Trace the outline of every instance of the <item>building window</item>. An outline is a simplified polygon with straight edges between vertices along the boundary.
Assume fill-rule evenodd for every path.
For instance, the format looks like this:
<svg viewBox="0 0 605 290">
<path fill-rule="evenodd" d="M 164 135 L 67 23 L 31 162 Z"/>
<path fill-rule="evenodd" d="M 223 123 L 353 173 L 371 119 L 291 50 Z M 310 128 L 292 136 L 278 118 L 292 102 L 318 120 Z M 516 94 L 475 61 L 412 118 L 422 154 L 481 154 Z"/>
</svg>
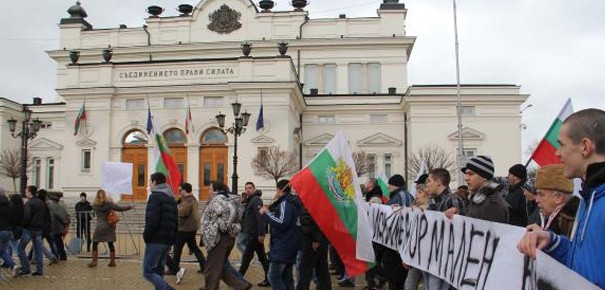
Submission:
<svg viewBox="0 0 605 290">
<path fill-rule="evenodd" d="M 33 158 L 32 163 L 32 184 L 36 186 L 36 187 L 40 187 L 40 181 L 41 163 L 41 159 L 39 158 Z"/>
<path fill-rule="evenodd" d="M 390 177 L 392 174 L 392 163 L 393 161 L 392 154 L 385 154 L 384 157 L 384 169 L 385 175 Z"/>
<path fill-rule="evenodd" d="M 169 145 L 173 145 L 177 144 L 179 145 L 186 144 L 187 142 L 187 137 L 184 133 L 184 132 L 179 129 L 175 128 L 173 128 L 166 130 L 163 134 L 164 139 L 165 139 L 168 144 Z"/>
<path fill-rule="evenodd" d="M 326 64 L 325 66 L 324 64 L 323 85 L 323 90 L 324 94 L 336 94 L 337 92 L 337 68 L 336 64 Z"/>
<path fill-rule="evenodd" d="M 477 154 L 477 149 L 475 148 L 463 148 L 463 155 L 468 158 L 471 158 L 476 156 Z"/>
<path fill-rule="evenodd" d="M 204 145 L 221 145 L 226 144 L 228 140 L 226 135 L 225 134 L 221 129 L 215 128 L 211 128 L 206 131 L 202 136 L 202 142 L 200 142 Z"/>
<path fill-rule="evenodd" d="M 388 122 L 388 115 L 386 114 L 371 114 L 370 117 L 370 123 L 375 124 L 383 124 Z"/>
<path fill-rule="evenodd" d="M 348 84 L 349 94 L 357 94 L 361 92 L 361 64 L 357 63 L 353 63 L 348 65 Z"/>
<path fill-rule="evenodd" d="M 81 172 L 90 172 L 91 170 L 91 150 L 89 149 L 82 149 L 82 153 L 81 158 L 82 162 L 81 163 Z"/>
<path fill-rule="evenodd" d="M 52 129 L 52 123 L 42 123 L 40 126 L 41 129 Z"/>
<path fill-rule="evenodd" d="M 263 156 L 267 156 L 269 151 L 269 147 L 258 147 L 257 151 L 258 155 Z"/>
<path fill-rule="evenodd" d="M 48 158 L 47 161 L 47 188 L 49 189 L 53 189 L 54 187 L 54 170 L 55 166 L 54 159 L 52 158 Z"/>
<path fill-rule="evenodd" d="M 335 122 L 335 116 L 333 115 L 319 115 L 318 118 L 318 123 L 327 124 L 334 124 Z"/>
<path fill-rule="evenodd" d="M 207 107 L 222 107 L 224 104 L 224 98 L 222 97 L 204 97 L 204 106 Z"/>
<path fill-rule="evenodd" d="M 462 116 L 475 116 L 475 106 L 461 106 L 460 108 L 460 112 Z"/>
<path fill-rule="evenodd" d="M 367 155 L 368 169 L 368 177 L 373 178 L 377 177 L 376 176 L 376 155 L 374 154 L 369 154 Z"/>
<path fill-rule="evenodd" d="M 317 65 L 313 65 L 309 64 L 310 65 L 305 65 L 304 80 L 304 85 L 303 89 L 305 94 L 309 94 L 310 93 L 310 89 L 317 89 L 319 88 L 318 83 L 318 72 Z"/>
<path fill-rule="evenodd" d="M 184 106 L 183 98 L 165 98 L 164 101 L 164 107 L 167 108 L 183 108 Z"/>
<path fill-rule="evenodd" d="M 127 99 L 126 102 L 126 109 L 129 110 L 137 109 L 141 109 L 145 107 L 145 100 L 143 99 Z"/>
<path fill-rule="evenodd" d="M 367 68 L 368 72 L 368 87 L 369 93 L 381 93 L 381 65 L 378 63 L 370 63 Z"/>
</svg>

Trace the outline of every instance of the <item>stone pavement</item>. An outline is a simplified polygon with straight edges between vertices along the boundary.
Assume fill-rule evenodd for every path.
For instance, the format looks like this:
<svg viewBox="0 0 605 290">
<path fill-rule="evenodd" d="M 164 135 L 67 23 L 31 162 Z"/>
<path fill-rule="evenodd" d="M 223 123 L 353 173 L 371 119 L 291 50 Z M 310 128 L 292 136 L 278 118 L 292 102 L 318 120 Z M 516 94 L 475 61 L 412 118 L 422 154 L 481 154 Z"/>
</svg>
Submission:
<svg viewBox="0 0 605 290">
<path fill-rule="evenodd" d="M 11 278 L 9 270 L 5 268 L 1 268 L 0 290 L 16 289 L 21 290 L 37 289 L 46 290 L 74 290 L 78 289 L 95 290 L 134 289 L 152 289 L 151 285 L 142 276 L 142 263 L 140 259 L 118 259 L 116 268 L 107 267 L 108 260 L 100 259 L 97 268 L 90 268 L 86 266 L 90 259 L 70 257 L 68 261 L 63 261 L 53 265 L 44 264 L 44 276 L 26 276 Z M 166 280 L 174 287 L 180 290 L 196 290 L 203 285 L 203 275 L 195 272 L 199 269 L 196 263 L 181 263 L 187 269 L 185 277 L 179 286 L 175 284 L 176 276 L 165 276 Z M 262 267 L 257 262 L 252 264 L 246 275 L 246 279 L 255 285 L 263 279 Z M 365 283 L 360 276 L 357 280 L 357 289 L 361 289 Z M 221 289 L 229 289 L 226 285 L 221 284 Z M 354 289 L 352 288 L 345 288 L 333 287 L 333 289 Z M 252 289 L 271 289 L 255 287 Z M 316 287 L 312 283 L 311 290 Z M 187 260 L 185 252 L 183 257 Z M 333 280 L 333 286 L 337 282 Z"/>
</svg>

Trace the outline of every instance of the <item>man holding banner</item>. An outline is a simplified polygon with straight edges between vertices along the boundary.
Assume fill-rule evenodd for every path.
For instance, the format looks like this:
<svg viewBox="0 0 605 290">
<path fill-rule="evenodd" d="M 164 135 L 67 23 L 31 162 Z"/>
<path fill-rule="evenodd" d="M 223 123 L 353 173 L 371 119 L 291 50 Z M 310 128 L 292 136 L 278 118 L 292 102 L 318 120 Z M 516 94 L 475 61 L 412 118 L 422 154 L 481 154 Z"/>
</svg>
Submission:
<svg viewBox="0 0 605 290">
<path fill-rule="evenodd" d="M 587 109 L 572 114 L 564 121 L 557 141 L 560 145 L 556 152 L 564 166 L 564 178 L 580 178 L 584 181 L 581 196 L 581 201 L 571 239 L 543 230 L 538 230 L 527 232 L 517 246 L 520 252 L 535 258 L 537 249 L 541 249 L 556 259 L 601 288 L 605 288 L 605 273 L 600 265 L 605 259 L 605 232 L 601 229 L 605 223 L 605 111 L 598 109 Z"/>
</svg>

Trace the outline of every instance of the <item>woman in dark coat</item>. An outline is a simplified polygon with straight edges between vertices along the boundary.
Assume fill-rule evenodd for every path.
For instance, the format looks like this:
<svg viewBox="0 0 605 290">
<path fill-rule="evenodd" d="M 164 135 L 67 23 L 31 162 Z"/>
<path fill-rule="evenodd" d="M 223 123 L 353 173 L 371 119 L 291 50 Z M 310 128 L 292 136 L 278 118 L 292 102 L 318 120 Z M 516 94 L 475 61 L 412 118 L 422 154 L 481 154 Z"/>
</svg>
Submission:
<svg viewBox="0 0 605 290">
<path fill-rule="evenodd" d="M 90 267 L 96 267 L 98 260 L 98 244 L 101 242 L 107 242 L 110 252 L 110 260 L 109 267 L 115 267 L 115 250 L 114 243 L 116 240 L 116 225 L 110 226 L 108 222 L 108 216 L 112 208 L 115 211 L 127 211 L 133 209 L 133 206 L 122 206 L 115 204 L 103 189 L 99 189 L 97 193 L 96 197 L 93 203 L 93 209 L 97 218 L 97 222 L 93 238 L 93 245 L 92 262 L 87 265 Z"/>
</svg>

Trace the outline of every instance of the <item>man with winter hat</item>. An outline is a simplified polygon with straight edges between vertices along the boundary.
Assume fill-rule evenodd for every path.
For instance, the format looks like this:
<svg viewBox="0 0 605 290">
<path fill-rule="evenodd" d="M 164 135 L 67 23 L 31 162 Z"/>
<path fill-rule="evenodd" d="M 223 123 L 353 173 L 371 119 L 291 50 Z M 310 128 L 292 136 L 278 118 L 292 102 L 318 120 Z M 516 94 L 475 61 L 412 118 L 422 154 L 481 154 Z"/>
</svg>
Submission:
<svg viewBox="0 0 605 290">
<path fill-rule="evenodd" d="M 509 168 L 508 181 L 508 194 L 505 199 L 509 206 L 510 219 L 509 224 L 523 227 L 527 225 L 526 199 L 525 198 L 522 187 L 527 178 L 527 172 L 526 167 L 521 164 L 516 164 Z"/>
<path fill-rule="evenodd" d="M 538 194 L 536 199 L 540 210 L 540 228 L 551 231 L 559 235 L 564 235 L 570 238 L 576 214 L 580 201 L 578 197 L 572 195 L 573 191 L 573 184 L 572 180 L 565 178 L 563 174 L 563 164 L 554 164 L 542 167 L 537 173 L 536 178 L 536 186 Z"/>
<path fill-rule="evenodd" d="M 494 173 L 494 164 L 490 157 L 479 155 L 470 159 L 462 170 L 465 174 L 465 180 L 469 188 L 470 194 L 470 202 L 466 212 L 466 216 L 494 222 L 508 223 L 509 215 L 507 205 L 499 191 L 500 185 L 492 180 Z"/>
</svg>

